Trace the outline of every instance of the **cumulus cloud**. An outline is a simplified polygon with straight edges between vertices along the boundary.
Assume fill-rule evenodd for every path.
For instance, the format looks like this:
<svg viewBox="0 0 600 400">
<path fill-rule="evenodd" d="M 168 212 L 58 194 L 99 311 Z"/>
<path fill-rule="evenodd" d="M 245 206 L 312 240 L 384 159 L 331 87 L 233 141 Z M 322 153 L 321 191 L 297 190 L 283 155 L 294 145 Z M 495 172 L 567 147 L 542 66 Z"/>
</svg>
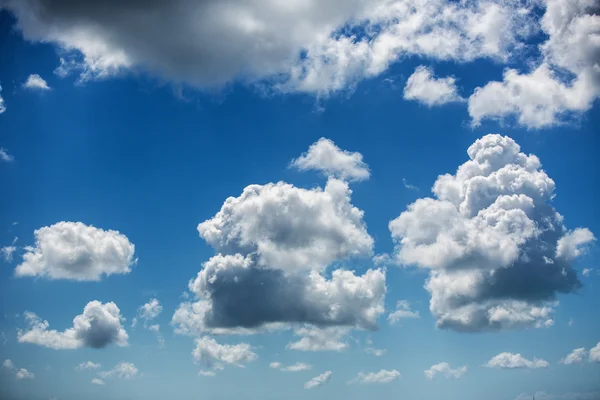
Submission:
<svg viewBox="0 0 600 400">
<path fill-rule="evenodd" d="M 388 315 L 388 321 L 392 324 L 397 322 L 402 319 L 410 318 L 420 318 L 419 312 L 410 310 L 410 303 L 406 300 L 399 300 L 396 305 L 396 310 L 392 312 Z"/>
<path fill-rule="evenodd" d="M 29 75 L 26 81 L 22 86 L 28 89 L 35 90 L 47 91 L 51 89 L 48 85 L 47 83 L 40 75 L 36 74 L 33 74 Z"/>
<path fill-rule="evenodd" d="M 592 362 L 600 363 L 600 342 L 598 342 L 594 347 L 590 349 L 589 354 L 589 361 Z"/>
<path fill-rule="evenodd" d="M 0 94 L 0 114 L 4 113 L 6 110 L 6 108 L 4 100 Z M 1 155 L 4 151 L 4 149 L 0 149 L 0 153 Z M 2 87 L 0 84 L 0 92 L 2 91 Z M 4 159 L 2 158 L 4 157 L 0 156 L 1 159 Z"/>
<path fill-rule="evenodd" d="M 542 359 L 535 358 L 531 360 L 525 358 L 519 353 L 515 354 L 515 353 L 504 352 L 495 356 L 486 363 L 485 366 L 491 368 L 513 369 L 522 368 L 531 368 L 529 369 L 545 368 L 549 366 L 548 362 Z"/>
<path fill-rule="evenodd" d="M 268 330 L 295 327 L 307 324 L 320 328 L 337 327 L 355 327 L 361 329 L 375 329 L 377 317 L 384 311 L 383 302 L 386 290 L 384 269 L 369 269 L 361 275 L 345 269 L 326 270 L 331 264 L 358 257 L 366 258 L 372 255 L 373 240 L 367 232 L 363 219 L 363 212 L 351 204 L 348 183 L 330 177 L 325 188 L 303 189 L 284 183 L 247 186 L 240 197 L 229 197 L 214 217 L 197 225 L 200 236 L 216 250 L 217 254 L 204 263 L 196 278 L 189 282 L 189 291 L 195 295 L 195 302 L 186 301 L 179 306 L 172 319 L 176 332 L 187 334 L 215 334 L 238 333 L 247 334 Z"/>
<path fill-rule="evenodd" d="M 563 257 L 569 260 L 572 260 L 584 254 L 586 250 L 586 245 L 596 240 L 596 239 L 590 230 L 586 228 L 578 228 L 573 231 L 566 233 L 563 237 L 558 240 L 556 251 L 556 257 Z"/>
<path fill-rule="evenodd" d="M 139 371 L 136 366 L 132 363 L 126 362 L 119 362 L 113 369 L 106 371 L 102 371 L 97 374 L 104 379 L 116 378 L 126 380 L 130 380 L 135 378 L 139 375 Z"/>
<path fill-rule="evenodd" d="M 132 323 L 132 327 L 135 327 L 139 318 L 143 321 L 143 326 L 155 334 L 160 345 L 164 345 L 164 339 L 160 331 L 160 324 L 155 324 L 149 325 L 149 322 L 153 320 L 159 316 L 163 309 L 162 305 L 160 303 L 156 298 L 152 298 L 146 303 L 138 308 L 137 316 L 133 319 Z"/>
<path fill-rule="evenodd" d="M 39 318 L 35 313 L 25 312 L 25 318 L 28 324 L 28 329 L 18 331 L 17 339 L 19 343 L 29 343 L 56 349 L 73 349 L 85 347 L 102 348 L 112 344 L 120 346 L 128 346 L 128 336 L 122 325 L 123 318 L 117 305 L 113 302 L 103 303 L 96 301 L 91 301 L 86 305 L 82 314 L 75 317 L 73 321 L 73 327 L 61 332 L 54 330 L 49 330 L 49 322 Z"/>
<path fill-rule="evenodd" d="M 570 364 L 581 363 L 586 359 L 587 353 L 586 349 L 582 347 L 583 348 L 579 348 L 575 349 L 564 358 L 561 361 L 562 364 L 566 364 L 566 365 Z"/>
<path fill-rule="evenodd" d="M 4 162 L 10 162 L 14 161 L 14 156 L 13 156 L 10 154 L 9 154 L 7 149 L 0 147 L 0 160 Z M 0 110 L 2 110 L 3 102 L 2 104 L 2 99 L 0 96 Z"/>
<path fill-rule="evenodd" d="M 362 384 L 385 383 L 389 383 L 393 381 L 401 378 L 401 374 L 396 370 L 387 370 L 383 369 L 378 372 L 366 373 L 360 372 L 354 379 L 349 382 L 349 384 L 356 383 Z"/>
<path fill-rule="evenodd" d="M 115 274 L 126 274 L 130 272 L 132 267 L 137 261 L 134 257 L 135 246 L 128 239 L 125 235 L 113 230 L 108 231 L 78 222 L 67 222 L 63 221 L 50 226 L 43 227 L 34 231 L 36 242 L 35 246 L 26 246 L 23 262 L 16 267 L 15 275 L 19 277 L 32 276 L 44 277 L 50 279 L 65 279 L 81 281 L 99 281 L 104 276 Z"/>
<path fill-rule="evenodd" d="M 301 351 L 340 351 L 345 350 L 349 344 L 341 339 L 349 332 L 349 329 L 344 327 L 338 327 L 320 328 L 312 326 L 305 326 L 295 330 L 295 335 L 302 337 L 299 340 L 288 344 L 286 348 Z"/>
<path fill-rule="evenodd" d="M 424 371 L 424 375 L 429 379 L 433 379 L 436 374 L 441 374 L 448 378 L 455 378 L 457 379 L 463 376 L 467 371 L 467 366 L 463 366 L 459 367 L 453 369 L 447 362 L 442 362 L 432 366 L 428 369 Z"/>
<path fill-rule="evenodd" d="M 215 339 L 205 336 L 195 340 L 196 346 L 192 353 L 194 361 L 212 369 L 219 370 L 229 365 L 243 368 L 245 364 L 255 361 L 259 356 L 251 350 L 251 346 L 246 343 L 242 343 L 233 345 L 225 344 L 219 344 Z"/>
<path fill-rule="evenodd" d="M 377 357 L 383 356 L 387 351 L 386 349 L 379 349 L 371 347 L 368 347 L 364 349 L 367 354 L 373 355 Z"/>
<path fill-rule="evenodd" d="M 454 77 L 438 78 L 435 77 L 433 69 L 424 66 L 418 66 L 415 70 L 413 74 L 409 77 L 404 88 L 404 99 L 416 101 L 426 105 L 429 107 L 441 105 L 452 102 L 460 102 L 465 100 L 459 95 Z"/>
<path fill-rule="evenodd" d="M 358 152 L 351 152 L 343 150 L 336 146 L 334 142 L 325 138 L 321 138 L 311 145 L 308 150 L 299 157 L 293 160 L 290 165 L 300 170 L 316 170 L 321 172 L 327 176 L 334 176 L 344 180 L 353 180 L 357 181 L 369 179 L 370 173 L 368 166 L 363 160 L 362 154 Z"/>
<path fill-rule="evenodd" d="M 508 59 L 513 49 L 521 47 L 521 41 L 534 31 L 537 22 L 531 12 L 519 2 L 496 1 L 454 2 L 442 0 L 337 0 L 324 4 L 317 2 L 230 1 L 226 4 L 217 0 L 191 2 L 183 0 L 146 4 L 131 0 L 116 2 L 72 2 L 61 0 L 8 0 L 3 3 L 17 17 L 18 27 L 27 40 L 55 43 L 64 55 L 56 72 L 62 76 L 76 71 L 82 81 L 113 76 L 127 70 L 141 69 L 175 82 L 184 82 L 201 88 L 218 86 L 234 81 L 266 83 L 278 92 L 304 92 L 325 95 L 335 91 L 351 89 L 361 79 L 377 76 L 401 58 L 416 55 L 436 60 L 468 61 L 479 58 Z"/>
<path fill-rule="evenodd" d="M 24 379 L 34 379 L 35 375 L 24 368 L 17 368 L 14 364 L 11 359 L 7 359 L 3 362 L 2 367 L 10 371 L 15 373 L 15 377 L 19 380 Z"/>
<path fill-rule="evenodd" d="M 324 373 L 313 378 L 304 384 L 304 388 L 306 389 L 310 389 L 318 387 L 323 385 L 328 382 L 331 378 L 332 374 L 332 371 L 326 371 Z"/>
<path fill-rule="evenodd" d="M 93 361 L 86 361 L 88 362 L 83 362 L 79 364 L 76 368 L 76 370 L 81 371 L 86 370 L 99 369 L 101 366 L 101 364 L 92 362 Z"/>
<path fill-rule="evenodd" d="M 572 257 L 580 253 L 557 251 L 562 239 L 572 236 L 563 225 L 563 218 L 552 206 L 555 183 L 541 168 L 540 160 L 534 155 L 526 155 L 520 151 L 520 146 L 509 137 L 492 134 L 477 140 L 468 150 L 470 160 L 459 166 L 455 175 L 446 174 L 438 177 L 432 189 L 435 198 L 422 198 L 409 205 L 407 210 L 388 224 L 396 245 L 395 255 L 399 264 L 412 265 L 429 270 L 430 274 L 425 286 L 431 295 L 430 307 L 439 327 L 461 331 L 479 331 L 526 327 L 547 327 L 553 324 L 552 314 L 556 304 L 556 294 L 576 291 L 581 285 L 576 272 L 572 267 Z"/>
<path fill-rule="evenodd" d="M 105 385 L 105 382 L 101 379 L 97 378 L 93 378 L 91 381 L 92 384 L 101 385 Z"/>
<path fill-rule="evenodd" d="M 309 364 L 299 362 L 293 365 L 285 366 L 278 362 L 273 362 L 269 364 L 270 368 L 279 370 L 285 372 L 297 372 L 307 370 L 309 370 L 313 367 Z"/>
<path fill-rule="evenodd" d="M 566 115 L 579 114 L 591 108 L 593 103 L 600 94 L 600 43 L 597 38 L 600 33 L 600 15 L 594 12 L 595 0 L 578 0 L 570 2 L 559 0 L 545 0 L 546 9 L 541 21 L 541 29 L 549 38 L 539 46 L 544 60 L 529 73 L 522 73 L 514 69 L 506 69 L 502 82 L 491 82 L 476 90 L 469 99 L 469 112 L 475 126 L 485 119 L 502 119 L 514 115 L 520 124 L 530 128 L 541 128 L 561 123 Z"/>
</svg>

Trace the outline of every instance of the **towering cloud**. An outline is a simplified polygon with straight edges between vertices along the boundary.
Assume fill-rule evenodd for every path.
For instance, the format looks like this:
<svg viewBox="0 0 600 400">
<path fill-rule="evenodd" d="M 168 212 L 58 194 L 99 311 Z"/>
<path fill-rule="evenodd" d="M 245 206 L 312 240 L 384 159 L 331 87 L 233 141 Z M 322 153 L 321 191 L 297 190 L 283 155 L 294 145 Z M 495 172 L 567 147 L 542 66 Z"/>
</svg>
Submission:
<svg viewBox="0 0 600 400">
<path fill-rule="evenodd" d="M 422 198 L 409 205 L 407 210 L 388 224 L 397 247 L 395 255 L 399 263 L 427 269 L 431 272 L 425 286 L 431 295 L 430 309 L 436 318 L 439 327 L 463 331 L 495 330 L 520 327 L 539 327 L 551 325 L 556 294 L 573 292 L 582 286 L 571 264 L 573 259 L 583 253 L 587 244 L 594 240 L 593 234 L 584 227 L 571 232 L 564 227 L 562 217 L 552 206 L 555 183 L 541 168 L 540 160 L 535 156 L 522 153 L 518 144 L 508 137 L 497 135 L 486 135 L 467 149 L 470 160 L 460 166 L 454 175 L 447 174 L 439 176 L 433 187 L 433 198 Z"/>
</svg>

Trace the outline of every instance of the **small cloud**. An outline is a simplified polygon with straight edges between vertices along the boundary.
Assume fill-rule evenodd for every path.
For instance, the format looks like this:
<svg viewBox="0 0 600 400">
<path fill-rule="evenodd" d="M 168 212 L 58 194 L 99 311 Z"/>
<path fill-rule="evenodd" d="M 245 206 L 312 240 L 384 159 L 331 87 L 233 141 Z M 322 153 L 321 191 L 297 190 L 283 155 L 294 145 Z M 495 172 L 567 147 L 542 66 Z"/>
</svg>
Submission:
<svg viewBox="0 0 600 400">
<path fill-rule="evenodd" d="M 13 254 L 16 250 L 17 248 L 16 247 L 11 245 L 12 246 L 5 246 L 1 248 L 0 249 L 0 254 L 6 263 L 12 262 L 13 258 Z"/>
<path fill-rule="evenodd" d="M 550 364 L 546 361 L 542 359 L 535 358 L 531 360 L 525 358 L 519 353 L 515 354 L 513 353 L 505 352 L 499 354 L 495 356 L 486 363 L 485 366 L 491 368 L 511 369 L 528 368 L 532 369 L 543 368 L 547 368 Z"/>
<path fill-rule="evenodd" d="M 321 386 L 330 381 L 332 375 L 332 371 L 327 371 L 322 374 L 315 377 L 305 383 L 304 388 L 306 389 L 310 389 L 315 388 Z"/>
<path fill-rule="evenodd" d="M 388 315 L 388 320 L 391 325 L 397 322 L 401 319 L 412 318 L 420 318 L 419 312 L 410 310 L 410 303 L 406 300 L 397 301 L 396 310 L 392 312 Z"/>
<path fill-rule="evenodd" d="M 349 384 L 357 383 L 362 384 L 372 384 L 377 383 L 381 384 L 385 383 L 389 383 L 400 378 L 401 378 L 401 374 L 396 370 L 385 370 L 383 369 L 378 372 L 368 373 L 367 374 L 360 372 L 357 377 L 350 381 Z"/>
<path fill-rule="evenodd" d="M 4 161 L 5 162 L 13 162 L 14 160 L 14 156 L 10 155 L 8 152 L 8 150 L 2 147 L 0 147 L 0 160 Z"/>
<path fill-rule="evenodd" d="M 372 347 L 368 347 L 366 348 L 365 349 L 365 353 L 379 357 L 384 355 L 387 351 L 386 349 L 377 349 Z"/>
<path fill-rule="evenodd" d="M 105 385 L 105 382 L 101 379 L 97 378 L 93 378 L 91 381 L 92 384 L 99 385 Z"/>
<path fill-rule="evenodd" d="M 587 355 L 587 352 L 585 348 L 582 347 L 580 348 L 575 349 L 559 362 L 566 365 L 573 364 L 578 364 L 583 363 Z"/>
<path fill-rule="evenodd" d="M 418 190 L 420 189 L 416 186 L 409 184 L 406 178 L 402 178 L 402 181 L 405 188 L 411 190 Z"/>
<path fill-rule="evenodd" d="M 305 363 L 297 362 L 296 364 L 288 366 L 283 366 L 281 363 L 277 362 L 272 362 L 269 366 L 270 368 L 279 370 L 285 372 L 298 372 L 308 370 L 309 370 L 313 367 L 310 365 Z"/>
<path fill-rule="evenodd" d="M 582 271 L 582 275 L 585 277 L 591 276 L 590 275 L 593 270 L 592 268 L 584 268 Z"/>
<path fill-rule="evenodd" d="M 99 369 L 101 366 L 101 364 L 92 362 L 93 361 L 86 361 L 88 362 L 83 362 L 79 364 L 76 368 L 77 371 L 89 370 L 94 369 Z"/>
<path fill-rule="evenodd" d="M 17 372 L 16 375 L 16 379 L 20 380 L 25 379 L 34 379 L 35 375 L 24 368 L 20 368 Z"/>
<path fill-rule="evenodd" d="M 47 85 L 47 83 L 40 75 L 36 74 L 30 74 L 23 86 L 24 87 L 28 89 L 37 90 L 47 91 L 52 89 Z"/>
<path fill-rule="evenodd" d="M 448 378 L 453 378 L 457 379 L 463 376 L 467 371 L 467 366 L 458 367 L 453 369 L 447 362 L 442 362 L 432 366 L 428 369 L 424 371 L 425 376 L 429 379 L 433 379 L 436 374 L 441 374 Z"/>
<path fill-rule="evenodd" d="M 199 373 L 200 376 L 211 377 L 217 376 L 216 375 L 216 373 L 214 371 L 206 370 L 200 370 Z"/>
</svg>

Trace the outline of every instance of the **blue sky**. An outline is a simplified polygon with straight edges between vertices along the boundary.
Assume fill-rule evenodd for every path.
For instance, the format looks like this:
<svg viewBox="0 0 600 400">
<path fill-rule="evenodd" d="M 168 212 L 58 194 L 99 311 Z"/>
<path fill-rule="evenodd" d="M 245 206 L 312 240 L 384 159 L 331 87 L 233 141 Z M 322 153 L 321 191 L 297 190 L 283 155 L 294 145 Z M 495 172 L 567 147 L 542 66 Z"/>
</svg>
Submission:
<svg viewBox="0 0 600 400">
<path fill-rule="evenodd" d="M 492 399 L 600 399 L 600 355 L 598 215 L 600 126 L 598 41 L 600 18 L 589 11 L 593 2 L 552 0 L 534 3 L 414 1 L 412 12 L 393 2 L 363 1 L 281 6 L 269 0 L 251 5 L 234 1 L 225 10 L 216 2 L 148 6 L 38 1 L 0 3 L 0 181 L 4 190 L 0 200 L 0 263 L 1 397 L 9 399 L 197 399 L 411 398 L 448 400 L 481 397 Z M 418 14 L 420 26 L 402 25 Z"/>
</svg>

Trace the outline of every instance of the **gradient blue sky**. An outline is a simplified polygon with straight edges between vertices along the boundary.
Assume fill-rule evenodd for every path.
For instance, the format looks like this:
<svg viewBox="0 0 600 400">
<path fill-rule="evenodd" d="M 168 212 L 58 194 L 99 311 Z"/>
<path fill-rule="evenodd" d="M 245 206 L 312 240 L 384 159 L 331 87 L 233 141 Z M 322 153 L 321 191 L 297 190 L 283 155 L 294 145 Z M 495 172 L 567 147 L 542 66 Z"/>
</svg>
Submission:
<svg viewBox="0 0 600 400">
<path fill-rule="evenodd" d="M 135 67 L 119 66 L 107 75 L 81 79 L 80 68 L 86 68 L 82 50 L 39 32 L 34 35 L 30 25 L 16 24 L 26 11 L 15 2 L 0 12 L 0 95 L 6 108 L 0 115 L 0 145 L 8 158 L 0 161 L 0 246 L 10 246 L 17 236 L 12 260 L 0 260 L 0 330 L 5 342 L 0 346 L 1 360 L 10 359 L 15 366 L 0 369 L 0 397 L 4 399 L 364 399 L 364 398 L 515 400 L 519 395 L 539 393 L 538 399 L 600 399 L 600 362 L 560 363 L 572 350 L 583 347 L 588 351 L 600 342 L 600 252 L 592 240 L 586 252 L 571 264 L 583 286 L 570 294 L 557 293 L 552 326 L 507 328 L 489 332 L 460 332 L 436 327 L 436 316 L 429 310 L 430 294 L 424 288 L 429 270 L 399 263 L 387 262 L 385 311 L 378 316 L 378 330 L 353 329 L 342 340 L 348 344 L 343 351 L 294 351 L 285 347 L 297 338 L 291 328 L 261 335 L 218 335 L 213 338 L 224 344 L 248 343 L 258 358 L 242 367 L 228 366 L 213 377 L 197 375 L 208 367 L 193 362 L 194 337 L 176 333 L 171 321 L 182 294 L 205 262 L 216 253 L 198 234 L 197 225 L 215 216 L 228 197 L 240 195 L 247 185 L 284 181 L 301 188 L 323 187 L 328 179 L 316 171 L 300 171 L 288 166 L 322 136 L 331 140 L 341 149 L 361 154 L 371 173 L 370 180 L 350 182 L 352 204 L 362 210 L 368 233 L 374 240 L 373 254 L 395 254 L 388 224 L 418 198 L 431 197 L 431 189 L 439 174 L 455 174 L 457 167 L 468 160 L 467 148 L 481 137 L 494 132 L 512 138 L 524 153 L 536 155 L 556 185 L 552 204 L 568 229 L 586 227 L 597 236 L 600 231 L 600 87 L 588 87 L 592 94 L 588 105 L 576 108 L 558 106 L 550 121 L 519 122 L 520 110 L 494 118 L 482 118 L 480 125 L 472 125 L 471 99 L 428 106 L 424 100 L 406 100 L 405 84 L 418 66 L 430 67 L 437 77 L 455 76 L 458 96 L 468 99 L 476 88 L 503 79 L 503 70 L 509 66 L 527 75 L 539 44 L 544 43 L 550 32 L 531 34 L 524 40 L 529 49 L 516 51 L 508 60 L 484 55 L 472 59 L 445 59 L 414 51 L 392 58 L 387 69 L 343 83 L 342 88 L 304 91 L 299 84 L 283 94 L 265 77 L 241 80 L 232 72 L 222 84 L 154 71 L 141 55 Z M 15 270 L 26 250 L 22 247 L 35 245 L 34 230 L 66 220 L 118 231 L 135 245 L 135 257 L 140 258 L 130 273 L 109 275 L 99 281 L 16 277 Z M 18 340 L 18 329 L 25 329 L 24 311 L 36 313 L 50 328 L 64 331 L 92 300 L 116 303 L 124 320 L 129 345 L 58 350 Z M 483 365 L 503 351 L 548 361 L 547 368 L 488 368 Z M 132 328 L 139 307 L 156 297 L 163 311 L 151 322 L 159 324 L 165 345 L 140 322 Z M 106 385 L 96 385 L 90 381 L 120 362 L 133 363 L 139 372 L 133 379 L 106 378 Z M 360 373 L 397 370 L 402 377 L 387 383 L 347 384 Z M 439 374 L 430 380 L 423 372 L 435 364 L 447 362 L 452 368 L 468 367 L 459 379 Z M 398 301 L 407 300 L 420 317 L 387 322 Z M 376 266 L 370 258 L 336 260 L 335 266 L 354 269 L 358 275 Z M 72 54 L 83 64 L 64 78 L 55 73 L 61 57 Z M 311 364 L 311 370 L 287 373 L 270 367 L 271 362 Z M 330 382 L 309 390 L 303 384 L 326 371 L 332 371 Z M 51 89 L 23 86 L 31 74 L 39 74 Z M 43 21 L 62 29 L 69 25 L 69 12 Z M 539 24 L 547 5 L 542 2 L 531 12 L 532 24 Z M 599 69 L 598 47 L 580 47 Z M 75 371 L 81 362 L 91 361 L 102 365 L 98 370 Z M 22 367 L 36 376 L 33 379 L 16 379 L 16 373 Z M 366 352 L 371 347 L 387 351 L 381 357 Z M 585 72 L 567 70 L 565 81 Z M 590 23 L 598 36 L 598 16 Z M 567 67 L 543 60 L 554 69 Z M 112 38 L 116 47 L 121 39 L 116 33 Z"/>
</svg>

